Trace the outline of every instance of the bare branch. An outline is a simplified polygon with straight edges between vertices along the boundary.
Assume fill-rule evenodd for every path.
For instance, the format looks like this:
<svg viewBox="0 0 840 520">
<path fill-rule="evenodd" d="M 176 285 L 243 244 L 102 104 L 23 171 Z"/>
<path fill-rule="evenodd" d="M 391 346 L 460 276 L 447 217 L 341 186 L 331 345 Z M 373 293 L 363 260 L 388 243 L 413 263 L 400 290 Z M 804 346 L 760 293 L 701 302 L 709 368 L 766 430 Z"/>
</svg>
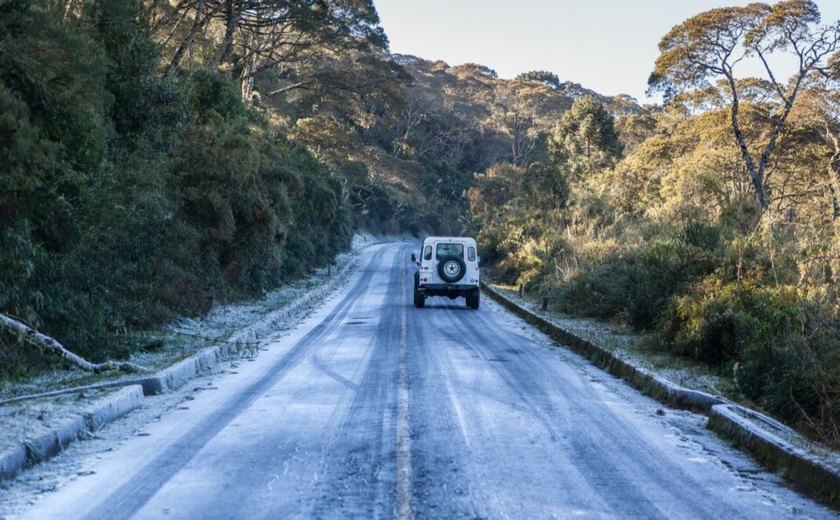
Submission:
<svg viewBox="0 0 840 520">
<path fill-rule="evenodd" d="M 70 363 L 85 371 L 99 373 L 111 370 L 118 370 L 130 372 L 149 372 L 147 368 L 128 362 L 119 362 L 109 361 L 98 364 L 93 364 L 67 349 L 56 340 L 43 334 L 19 321 L 4 314 L 0 313 L 0 327 L 27 342 L 51 351 Z"/>
<path fill-rule="evenodd" d="M 270 96 L 281 94 L 292 90 L 299 89 L 310 90 L 309 86 L 314 80 L 309 79 L 271 91 L 267 94 Z"/>
</svg>

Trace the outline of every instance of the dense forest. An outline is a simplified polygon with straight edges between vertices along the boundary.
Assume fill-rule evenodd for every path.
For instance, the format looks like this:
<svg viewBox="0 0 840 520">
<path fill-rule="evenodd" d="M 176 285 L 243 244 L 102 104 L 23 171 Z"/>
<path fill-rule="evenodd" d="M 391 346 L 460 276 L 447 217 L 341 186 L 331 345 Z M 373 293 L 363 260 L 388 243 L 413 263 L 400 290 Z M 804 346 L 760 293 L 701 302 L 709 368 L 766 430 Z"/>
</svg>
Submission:
<svg viewBox="0 0 840 520">
<path fill-rule="evenodd" d="M 628 96 L 605 97 L 547 71 L 527 71 L 510 80 L 479 64 L 454 65 L 390 52 L 372 0 L 0 0 L 0 312 L 32 325 L 90 359 L 125 358 L 137 347 L 133 334 L 183 316 L 203 313 L 215 304 L 256 297 L 330 262 L 360 228 L 378 234 L 475 234 L 494 279 L 549 296 L 560 311 L 624 322 L 657 338 L 657 347 L 695 360 L 733 378 L 741 395 L 794 425 L 829 442 L 840 443 L 840 198 L 840 24 L 824 25 L 814 3 L 804 0 L 716 9 L 692 17 L 663 35 L 649 85 L 663 103 L 644 107 Z M 10 334 L 0 334 L 0 378 L 25 377 L 56 363 Z M 737 69 L 745 57 L 764 65 L 764 78 L 741 77 Z M 786 55 L 799 65 L 789 79 L 772 68 L 774 55 Z"/>
<path fill-rule="evenodd" d="M 621 114 L 590 95 L 578 98 L 535 143 L 523 163 L 498 163 L 479 175 L 468 193 L 472 222 L 480 236 L 485 262 L 489 260 L 501 280 L 550 295 L 564 312 L 626 322 L 638 330 L 654 332 L 659 348 L 690 358 L 732 378 L 740 395 L 803 430 L 840 446 L 840 308 L 837 279 L 840 270 L 840 22 L 821 26 L 819 11 L 811 1 L 794 0 L 768 5 L 714 9 L 687 20 L 662 37 L 649 88 L 663 95 L 664 103 L 640 113 Z M 765 79 L 737 77 L 738 64 L 747 57 L 759 61 L 767 71 Z M 772 66 L 772 55 L 785 55 L 798 65 L 791 78 L 781 78 Z"/>
</svg>

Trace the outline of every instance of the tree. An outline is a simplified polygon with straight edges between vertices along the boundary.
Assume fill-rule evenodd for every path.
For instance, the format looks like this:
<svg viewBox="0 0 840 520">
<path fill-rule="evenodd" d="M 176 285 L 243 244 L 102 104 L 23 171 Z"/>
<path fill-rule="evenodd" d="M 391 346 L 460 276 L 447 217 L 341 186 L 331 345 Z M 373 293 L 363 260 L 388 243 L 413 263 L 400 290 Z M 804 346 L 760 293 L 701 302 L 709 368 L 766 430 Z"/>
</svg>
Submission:
<svg viewBox="0 0 840 520">
<path fill-rule="evenodd" d="M 214 24 L 221 25 L 221 40 L 216 43 L 213 65 L 238 75 L 243 100 L 250 101 L 254 88 L 254 81 L 261 72 L 272 69 L 288 72 L 292 65 L 303 61 L 313 49 L 322 49 L 329 52 L 338 52 L 345 49 L 387 49 L 387 38 L 379 25 L 379 19 L 372 0 L 186 0 L 177 4 L 161 25 L 180 38 L 164 73 L 169 74 L 175 71 L 198 37 Z M 189 29 L 181 29 L 182 22 L 191 18 L 191 23 L 182 24 Z"/>
<path fill-rule="evenodd" d="M 656 133 L 657 127 L 657 121 L 653 114 L 646 113 L 641 114 L 621 116 L 615 120 L 615 127 L 623 146 L 625 153 L 629 153 L 636 149 L 645 141 Z"/>
<path fill-rule="evenodd" d="M 778 139 L 803 84 L 813 71 L 825 71 L 828 67 L 828 60 L 840 45 L 840 21 L 826 27 L 815 27 L 820 21 L 819 9 L 811 0 L 785 0 L 771 6 L 761 3 L 754 3 L 744 7 L 731 7 L 715 9 L 697 15 L 675 27 L 661 40 L 659 46 L 660 54 L 649 80 L 650 92 L 663 92 L 668 102 L 677 92 L 710 87 L 710 78 L 723 77 L 730 99 L 731 126 L 759 205 L 765 211 L 769 206 L 766 182 L 767 169 Z M 735 67 L 751 57 L 756 58 L 763 67 L 776 98 L 772 111 L 774 124 L 762 148 L 757 163 L 744 134 L 740 108 L 740 97 Z M 793 55 L 799 67 L 788 82 L 783 82 L 777 78 L 770 64 L 770 56 L 777 52 Z"/>
<path fill-rule="evenodd" d="M 824 183 L 831 195 L 831 210 L 832 220 L 840 220 L 840 92 L 832 88 L 831 83 L 822 83 L 805 90 L 801 95 L 801 101 L 791 116 L 791 125 L 794 129 L 803 128 L 812 142 L 816 140 L 826 152 L 823 163 L 815 169 L 824 171 Z M 797 143 L 797 148 L 802 148 L 809 143 Z M 800 160 L 800 165 L 806 162 Z"/>
<path fill-rule="evenodd" d="M 554 89 L 561 89 L 561 84 L 559 78 L 556 74 L 548 71 L 531 71 L 529 72 L 520 74 L 515 78 L 517 81 L 541 83 Z"/>
<path fill-rule="evenodd" d="M 613 166 L 622 155 L 623 147 L 615 130 L 613 118 L 594 97 L 584 96 L 575 101 L 570 110 L 564 114 L 553 130 L 550 140 L 550 148 L 555 161 L 568 163 L 573 175 L 578 178 L 593 174 L 597 171 Z"/>
<path fill-rule="evenodd" d="M 294 104 L 298 109 L 298 117 L 333 117 L 352 125 L 365 134 L 365 138 L 376 134 L 380 127 L 394 128 L 405 103 L 404 87 L 411 79 L 401 66 L 383 53 L 373 53 L 357 51 L 347 51 L 337 55 L 330 54 L 314 56 L 299 64 L 296 70 L 283 79 L 275 79 L 268 75 L 260 80 L 260 86 L 271 94 L 280 91 L 287 92 L 282 98 L 272 98 L 270 102 L 285 102 Z M 296 89 L 292 92 L 283 88 L 271 90 L 272 83 L 281 84 L 290 80 L 297 83 L 306 83 L 305 88 Z M 390 137 L 382 139 L 383 143 L 390 142 Z"/>
<path fill-rule="evenodd" d="M 833 91 L 826 96 L 824 108 L 819 113 L 824 138 L 831 143 L 833 152 L 829 161 L 827 170 L 830 189 L 832 196 L 832 217 L 836 222 L 840 217 L 840 96 L 837 91 Z"/>
<path fill-rule="evenodd" d="M 417 89 L 408 89 L 406 95 L 407 99 L 399 123 L 399 135 L 394 141 L 394 153 L 398 158 L 402 155 L 411 155 L 413 151 L 411 144 L 412 131 L 426 120 L 434 112 L 438 111 L 440 108 L 435 106 L 435 101 L 425 96 L 421 90 Z"/>
<path fill-rule="evenodd" d="M 498 74 L 494 69 L 480 64 L 472 63 L 467 63 L 455 66 L 451 68 L 451 71 L 458 76 L 464 75 L 465 76 L 482 76 L 489 79 L 498 79 Z"/>
<path fill-rule="evenodd" d="M 535 145 L 540 131 L 547 129 L 569 104 L 566 98 L 557 92 L 555 88 L 542 81 L 518 80 L 499 82 L 495 90 L 496 99 L 492 106 L 491 121 L 494 127 L 510 140 L 510 156 L 512 164 L 523 165 Z"/>
<path fill-rule="evenodd" d="M 502 206 L 519 196 L 518 187 L 522 173 L 522 169 L 509 163 L 501 162 L 493 165 L 481 174 L 475 174 L 474 184 L 467 190 L 466 195 L 471 213 L 477 217 L 485 214 L 494 208 Z"/>
<path fill-rule="evenodd" d="M 828 161 L 826 170 L 829 188 L 832 196 L 832 219 L 836 221 L 840 220 L 840 53 L 837 53 L 829 59 L 827 70 L 818 76 L 816 81 L 807 92 L 805 113 L 812 123 L 818 130 L 825 143 L 830 147 L 831 155 Z"/>
<path fill-rule="evenodd" d="M 511 144 L 511 162 L 516 165 L 521 164 L 525 156 L 530 150 L 534 142 L 534 118 L 532 114 L 515 92 L 505 92 L 498 97 L 494 107 L 494 114 L 500 129 L 509 136 Z"/>
<path fill-rule="evenodd" d="M 559 210 L 565 207 L 569 199 L 568 166 L 565 162 L 555 161 L 549 151 L 549 134 L 541 133 L 537 140 L 530 160 L 522 177 L 521 193 L 525 196 L 529 206 L 541 212 L 553 210 Z"/>
</svg>

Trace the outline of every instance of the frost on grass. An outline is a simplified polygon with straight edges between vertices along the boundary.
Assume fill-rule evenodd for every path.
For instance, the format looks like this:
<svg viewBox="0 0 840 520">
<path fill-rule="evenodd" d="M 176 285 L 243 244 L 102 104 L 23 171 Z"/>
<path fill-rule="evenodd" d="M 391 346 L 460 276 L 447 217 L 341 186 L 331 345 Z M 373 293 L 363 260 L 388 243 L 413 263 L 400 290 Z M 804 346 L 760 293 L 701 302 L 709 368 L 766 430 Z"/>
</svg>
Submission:
<svg viewBox="0 0 840 520">
<path fill-rule="evenodd" d="M 87 391 L 67 395 L 17 403 L 13 405 L 0 407 L 0 452 L 36 439 L 58 427 L 77 416 L 83 411 L 87 403 L 107 395 L 107 391 Z"/>
<path fill-rule="evenodd" d="M 267 293 L 260 299 L 245 303 L 217 306 L 200 318 L 180 320 L 157 331 L 144 333 L 143 342 L 155 347 L 132 354 L 130 361 L 147 367 L 155 371 L 163 369 L 204 349 L 226 343 L 237 345 L 243 358 L 258 354 L 260 345 L 273 334 L 292 327 L 319 306 L 320 302 L 348 281 L 366 253 L 367 246 L 387 240 L 361 235 L 355 238 L 351 251 L 338 256 L 332 265 L 315 270 L 309 277 Z M 22 401 L 0 406 L 0 452 L 41 435 L 76 416 L 93 400 L 103 397 L 117 389 L 82 391 L 56 397 Z M 67 368 L 53 371 L 25 381 L 0 383 L 0 401 L 21 396 L 31 395 L 72 388 L 133 379 L 136 375 L 114 374 L 92 374 L 76 369 Z"/>
<path fill-rule="evenodd" d="M 244 303 L 216 306 L 203 317 L 181 320 L 156 331 L 146 332 L 130 339 L 149 346 L 132 354 L 130 361 L 154 370 L 163 369 L 207 347 L 225 343 L 239 344 L 245 351 L 253 342 L 244 333 L 252 329 L 277 312 L 294 305 L 296 312 L 287 312 L 270 323 L 280 331 L 292 325 L 347 279 L 359 260 L 364 246 L 370 243 L 356 240 L 351 251 L 338 256 L 333 265 L 315 270 L 309 277 L 267 293 L 257 300 Z M 0 401 L 22 395 L 47 392 L 65 388 L 89 385 L 105 381 L 117 381 L 136 377 L 135 375 L 113 374 L 96 375 L 69 368 L 56 370 L 25 381 L 11 383 L 6 381 L 0 387 Z"/>
</svg>

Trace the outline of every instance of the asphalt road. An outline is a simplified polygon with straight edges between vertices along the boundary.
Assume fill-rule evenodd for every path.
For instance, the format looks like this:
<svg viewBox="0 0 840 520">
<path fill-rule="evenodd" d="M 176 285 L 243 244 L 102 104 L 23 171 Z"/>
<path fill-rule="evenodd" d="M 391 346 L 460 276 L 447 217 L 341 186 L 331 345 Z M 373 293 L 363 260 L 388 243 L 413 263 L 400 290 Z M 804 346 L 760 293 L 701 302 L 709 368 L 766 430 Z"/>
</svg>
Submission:
<svg viewBox="0 0 840 520">
<path fill-rule="evenodd" d="M 467 310 L 463 299 L 431 298 L 424 309 L 414 309 L 411 298 L 413 265 L 408 258 L 415 245 L 393 244 L 378 248 L 348 287 L 291 333 L 279 338 L 254 361 L 223 377 L 127 441 L 89 462 L 90 471 L 40 500 L 24 518 L 132 518 L 223 519 L 340 518 L 836 518 L 835 514 L 795 493 L 703 428 L 704 417 L 663 407 L 543 337 L 485 298 L 479 311 Z"/>
</svg>

